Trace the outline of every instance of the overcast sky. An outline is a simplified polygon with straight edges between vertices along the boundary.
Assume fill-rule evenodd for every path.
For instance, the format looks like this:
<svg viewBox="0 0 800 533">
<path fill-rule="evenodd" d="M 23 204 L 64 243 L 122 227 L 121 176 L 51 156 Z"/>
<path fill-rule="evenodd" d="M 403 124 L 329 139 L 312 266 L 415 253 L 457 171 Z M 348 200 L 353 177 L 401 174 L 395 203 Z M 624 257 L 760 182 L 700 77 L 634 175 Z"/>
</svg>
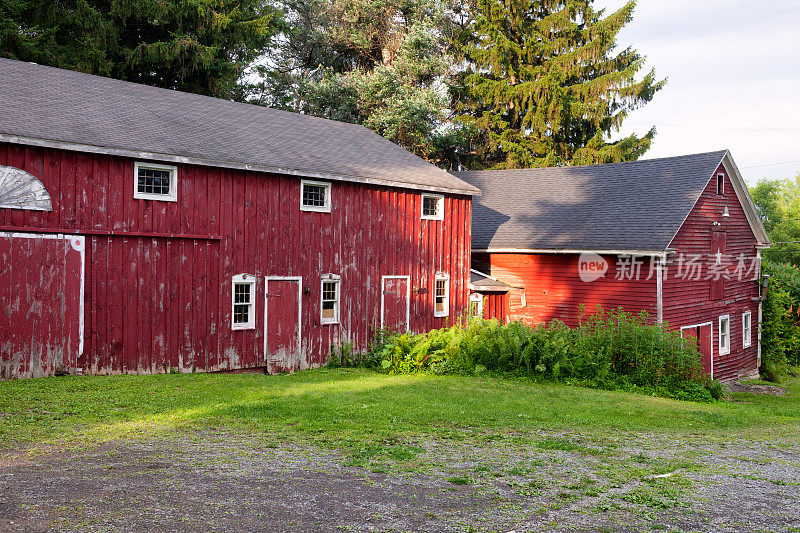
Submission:
<svg viewBox="0 0 800 533">
<path fill-rule="evenodd" d="M 800 170 L 800 0 L 639 0 L 633 21 L 622 30 L 618 42 L 621 47 L 631 45 L 648 59 L 648 67 L 654 67 L 660 78 L 668 77 L 668 84 L 650 103 L 631 114 L 621 133 L 644 133 L 654 124 L 658 132 L 647 158 L 670 156 L 728 148 L 750 185 L 762 177 L 777 178 L 795 177 Z M 595 6 L 614 10 L 624 4 L 624 0 L 595 0 Z"/>
</svg>

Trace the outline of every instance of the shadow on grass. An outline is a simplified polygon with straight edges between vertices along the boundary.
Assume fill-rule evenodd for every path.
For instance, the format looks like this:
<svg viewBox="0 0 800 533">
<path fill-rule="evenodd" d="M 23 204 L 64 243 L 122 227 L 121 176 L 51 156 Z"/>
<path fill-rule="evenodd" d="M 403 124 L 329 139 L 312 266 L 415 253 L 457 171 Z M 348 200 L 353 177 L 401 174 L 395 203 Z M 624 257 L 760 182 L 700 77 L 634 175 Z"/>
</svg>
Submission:
<svg viewBox="0 0 800 533">
<path fill-rule="evenodd" d="M 796 382 L 790 384 L 788 396 L 767 398 L 753 395 L 746 402 L 699 404 L 633 394 L 596 390 L 488 376 L 391 376 L 360 370 L 315 370 L 280 376 L 199 374 L 183 375 L 48 378 L 0 383 L 0 442 L 6 448 L 45 442 L 106 442 L 120 439 L 165 436 L 177 431 L 205 428 L 252 431 L 274 439 L 306 438 L 318 444 L 356 448 L 364 443 L 378 443 L 390 450 L 400 449 L 415 438 L 428 436 L 461 439 L 488 432 L 502 434 L 562 430 L 614 435 L 621 431 L 727 435 L 745 431 L 765 435 L 800 425 L 800 396 Z"/>
</svg>

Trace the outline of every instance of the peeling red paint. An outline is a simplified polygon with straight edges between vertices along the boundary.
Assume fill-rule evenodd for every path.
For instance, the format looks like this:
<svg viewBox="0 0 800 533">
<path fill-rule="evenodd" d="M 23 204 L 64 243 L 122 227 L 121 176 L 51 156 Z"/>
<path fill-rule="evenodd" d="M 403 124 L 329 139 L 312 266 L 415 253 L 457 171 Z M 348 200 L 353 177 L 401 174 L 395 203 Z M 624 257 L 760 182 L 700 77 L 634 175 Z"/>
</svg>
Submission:
<svg viewBox="0 0 800 533">
<path fill-rule="evenodd" d="M 469 265 L 471 200 L 468 196 L 446 195 L 444 221 L 421 220 L 420 191 L 333 181 L 331 213 L 300 212 L 300 178 L 287 176 L 180 164 L 177 203 L 134 199 L 133 159 L 0 143 L 0 165 L 17 167 L 36 176 L 50 192 L 54 211 L 43 213 L 0 208 L 0 228 L 24 228 L 28 231 L 77 233 L 86 237 L 84 353 L 70 370 L 91 373 L 159 373 L 175 368 L 184 371 L 211 371 L 265 366 L 265 277 L 270 276 L 302 276 L 302 357 L 290 369 L 324 365 L 332 345 L 351 341 L 356 349 L 365 349 L 380 324 L 381 278 L 387 275 L 411 276 L 410 314 L 412 331 L 424 331 L 450 323 L 466 309 Z M 253 330 L 231 331 L 231 278 L 242 272 L 256 275 L 256 324 Z M 342 276 L 341 321 L 334 326 L 320 323 L 320 276 L 326 272 Z M 434 319 L 433 282 L 436 271 L 450 274 L 450 317 Z"/>
</svg>

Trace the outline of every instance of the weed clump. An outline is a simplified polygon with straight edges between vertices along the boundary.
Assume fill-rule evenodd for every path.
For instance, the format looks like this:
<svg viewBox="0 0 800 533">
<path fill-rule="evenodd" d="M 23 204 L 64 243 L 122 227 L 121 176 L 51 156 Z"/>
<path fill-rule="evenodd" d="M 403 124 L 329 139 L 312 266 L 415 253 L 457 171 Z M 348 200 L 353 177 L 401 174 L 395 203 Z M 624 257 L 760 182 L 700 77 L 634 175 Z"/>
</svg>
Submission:
<svg viewBox="0 0 800 533">
<path fill-rule="evenodd" d="M 371 349 L 367 358 L 373 367 L 395 374 L 427 372 L 475 374 L 486 371 L 521 374 L 535 379 L 561 382 L 600 389 L 640 391 L 683 400 L 709 402 L 722 397 L 722 386 L 703 373 L 698 348 L 664 325 L 651 323 L 646 312 L 635 315 L 620 310 L 607 312 L 599 309 L 589 319 L 572 328 L 557 320 L 533 328 L 516 321 L 503 325 L 495 320 L 472 319 L 465 325 L 455 325 L 421 334 L 400 334 L 384 335 Z"/>
</svg>

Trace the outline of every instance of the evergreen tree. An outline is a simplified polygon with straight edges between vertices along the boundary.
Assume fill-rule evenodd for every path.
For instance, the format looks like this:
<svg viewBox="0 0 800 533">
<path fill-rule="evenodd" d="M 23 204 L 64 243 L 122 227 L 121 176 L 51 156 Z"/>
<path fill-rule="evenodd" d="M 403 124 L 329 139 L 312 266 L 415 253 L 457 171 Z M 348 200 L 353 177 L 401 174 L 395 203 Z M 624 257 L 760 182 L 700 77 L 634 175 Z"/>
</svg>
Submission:
<svg viewBox="0 0 800 533">
<path fill-rule="evenodd" d="M 635 76 L 644 66 L 644 58 L 630 47 L 614 54 L 617 34 L 632 17 L 635 0 L 610 15 L 593 9 L 591 0 L 478 0 L 475 23 L 461 35 L 461 50 L 467 66 L 454 93 L 454 104 L 462 120 L 473 132 L 469 165 L 475 168 L 510 168 L 617 162 L 637 159 L 648 149 L 655 133 L 655 127 L 641 137 L 633 135 L 611 143 L 609 137 L 619 129 L 631 110 L 650 101 L 666 81 L 657 81 L 653 69 L 638 81 Z"/>
<path fill-rule="evenodd" d="M 280 20 L 279 12 L 263 0 L 61 0 L 50 2 L 31 0 L 0 0 L 0 56 L 90 73 L 167 88 L 227 98 L 243 99 L 248 91 L 241 81 L 246 68 L 266 51 L 279 28 Z"/>
</svg>

